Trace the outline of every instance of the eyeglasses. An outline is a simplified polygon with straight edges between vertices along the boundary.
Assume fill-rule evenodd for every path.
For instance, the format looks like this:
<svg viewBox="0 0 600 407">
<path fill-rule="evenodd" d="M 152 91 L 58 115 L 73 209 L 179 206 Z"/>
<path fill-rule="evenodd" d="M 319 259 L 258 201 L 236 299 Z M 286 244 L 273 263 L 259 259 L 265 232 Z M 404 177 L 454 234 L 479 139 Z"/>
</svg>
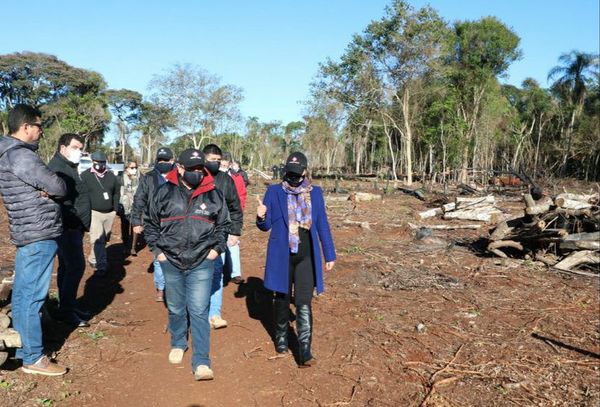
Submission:
<svg viewBox="0 0 600 407">
<path fill-rule="evenodd" d="M 130 169 L 136 169 L 139 167 L 135 166 L 133 167 L 127 167 Z"/>
<path fill-rule="evenodd" d="M 40 131 L 43 131 L 43 128 L 41 124 L 39 123 L 28 123 L 29 126 L 33 126 L 37 127 Z"/>
</svg>

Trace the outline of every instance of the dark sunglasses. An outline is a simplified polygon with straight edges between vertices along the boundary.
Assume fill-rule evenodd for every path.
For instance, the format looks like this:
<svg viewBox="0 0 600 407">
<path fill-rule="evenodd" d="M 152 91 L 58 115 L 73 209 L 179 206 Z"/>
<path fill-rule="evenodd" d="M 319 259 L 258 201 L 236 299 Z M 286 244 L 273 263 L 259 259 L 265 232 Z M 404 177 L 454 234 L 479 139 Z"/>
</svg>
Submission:
<svg viewBox="0 0 600 407">
<path fill-rule="evenodd" d="M 127 167 L 130 169 L 136 169 L 139 167 L 135 166 L 133 167 Z"/>
<path fill-rule="evenodd" d="M 43 128 L 41 124 L 39 123 L 28 123 L 29 126 L 33 126 L 37 127 L 40 131 L 43 131 Z"/>
</svg>

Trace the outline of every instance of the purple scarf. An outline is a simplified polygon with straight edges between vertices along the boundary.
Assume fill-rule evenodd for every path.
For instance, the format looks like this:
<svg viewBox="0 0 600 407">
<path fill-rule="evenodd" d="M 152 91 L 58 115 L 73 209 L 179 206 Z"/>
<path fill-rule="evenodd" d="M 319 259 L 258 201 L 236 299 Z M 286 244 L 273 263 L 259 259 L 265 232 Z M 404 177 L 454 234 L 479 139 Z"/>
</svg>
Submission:
<svg viewBox="0 0 600 407">
<path fill-rule="evenodd" d="M 310 230 L 312 222 L 310 191 L 312 190 L 312 186 L 306 177 L 299 187 L 291 187 L 287 182 L 283 181 L 281 185 L 287 196 L 289 231 L 289 246 L 291 253 L 298 253 L 298 247 L 300 242 L 299 235 L 299 228 Z"/>
</svg>

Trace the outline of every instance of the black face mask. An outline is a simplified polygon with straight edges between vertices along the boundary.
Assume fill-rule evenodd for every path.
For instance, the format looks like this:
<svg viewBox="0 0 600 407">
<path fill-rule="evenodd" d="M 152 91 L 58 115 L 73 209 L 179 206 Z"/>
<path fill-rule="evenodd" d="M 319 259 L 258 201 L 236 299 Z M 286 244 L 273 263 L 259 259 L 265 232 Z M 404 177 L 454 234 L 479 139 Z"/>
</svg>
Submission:
<svg viewBox="0 0 600 407">
<path fill-rule="evenodd" d="M 301 185 L 304 180 L 304 176 L 293 173 L 286 173 L 284 176 L 283 180 L 293 187 L 297 187 Z"/>
<path fill-rule="evenodd" d="M 205 164 L 205 166 L 212 175 L 216 175 L 219 171 L 220 165 L 220 161 L 206 161 Z"/>
<path fill-rule="evenodd" d="M 204 177 L 204 176 L 203 172 L 199 171 L 185 171 L 183 175 L 183 179 L 188 185 L 194 189 L 198 187 L 202 181 Z"/>
<path fill-rule="evenodd" d="M 93 166 L 96 171 L 100 173 L 103 173 L 106 169 L 106 165 L 104 164 L 98 163 L 94 163 Z"/>
<path fill-rule="evenodd" d="M 155 166 L 155 167 L 161 174 L 165 174 L 172 170 L 174 165 L 173 163 L 169 162 L 157 162 Z"/>
</svg>

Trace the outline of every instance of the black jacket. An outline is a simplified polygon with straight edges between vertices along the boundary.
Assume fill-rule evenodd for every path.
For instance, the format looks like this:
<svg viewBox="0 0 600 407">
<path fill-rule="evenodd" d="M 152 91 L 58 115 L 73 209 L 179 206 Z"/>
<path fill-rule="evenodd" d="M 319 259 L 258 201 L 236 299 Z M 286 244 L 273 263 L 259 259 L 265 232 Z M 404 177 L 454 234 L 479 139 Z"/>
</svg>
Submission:
<svg viewBox="0 0 600 407">
<path fill-rule="evenodd" d="M 144 219 L 145 237 L 147 242 L 155 256 L 163 253 L 174 266 L 182 270 L 190 270 L 203 262 L 212 248 L 219 253 L 225 252 L 227 245 L 227 236 L 230 226 L 229 213 L 222 193 L 214 187 L 213 177 L 207 173 L 199 187 L 192 191 L 188 190 L 181 184 L 176 168 L 167 175 L 167 182 L 163 185 L 152 195 L 148 212 Z"/>
<path fill-rule="evenodd" d="M 228 233 L 236 236 L 241 236 L 243 224 L 243 214 L 239 198 L 235 184 L 232 178 L 226 173 L 220 170 L 214 177 L 214 183 L 216 188 L 223 193 L 228 209 L 231 222 L 231 225 Z"/>
<path fill-rule="evenodd" d="M 11 242 L 17 246 L 22 246 L 34 242 L 56 238 L 62 234 L 62 225 L 60 207 L 56 200 L 65 197 L 66 189 L 64 182 L 44 164 L 36 152 L 38 146 L 29 144 L 10 136 L 2 136 L 0 140 L 0 192 L 8 213 Z M 41 195 L 42 190 L 50 196 L 46 198 Z"/>
<path fill-rule="evenodd" d="M 47 166 L 58 175 L 65 183 L 67 190 L 67 194 L 65 198 L 59 201 L 61 208 L 64 229 L 78 229 L 89 230 L 91 219 L 91 207 L 89 193 L 87 186 L 82 180 L 77 169 L 78 165 L 68 160 L 57 151 Z"/>
<path fill-rule="evenodd" d="M 109 213 L 118 209 L 120 198 L 120 184 L 116 175 L 108 169 L 103 177 L 99 177 L 88 169 L 81 174 L 81 178 L 87 186 L 88 188 L 92 210 L 105 213 Z M 104 199 L 104 193 L 108 193 L 108 199 Z"/>
<path fill-rule="evenodd" d="M 131 211 L 131 224 L 134 226 L 139 226 L 143 224 L 143 219 L 149 207 L 150 199 L 154 194 L 158 187 L 166 182 L 162 174 L 155 169 L 154 169 L 140 177 L 138 188 L 135 194 L 133 205 Z"/>
</svg>

